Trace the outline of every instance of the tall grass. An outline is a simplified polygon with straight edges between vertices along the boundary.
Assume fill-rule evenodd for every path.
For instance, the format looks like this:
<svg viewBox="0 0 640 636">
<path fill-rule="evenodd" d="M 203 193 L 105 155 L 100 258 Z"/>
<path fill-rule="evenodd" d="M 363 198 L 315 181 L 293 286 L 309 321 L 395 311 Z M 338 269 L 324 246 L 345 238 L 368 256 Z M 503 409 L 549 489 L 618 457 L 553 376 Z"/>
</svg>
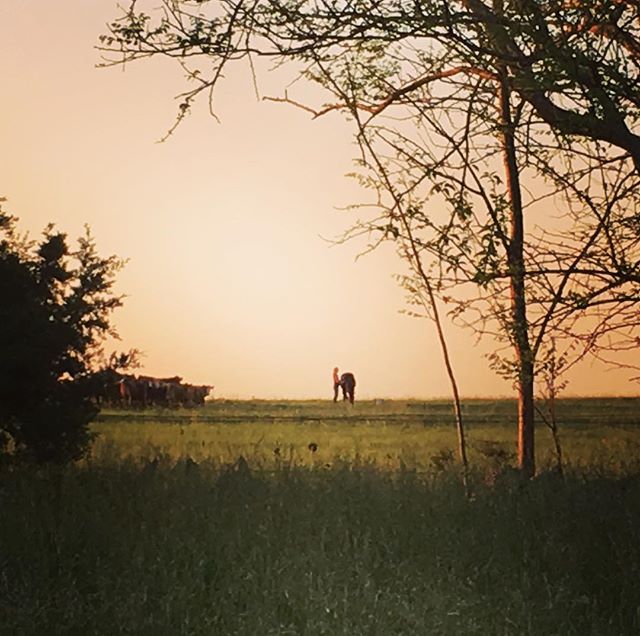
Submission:
<svg viewBox="0 0 640 636">
<path fill-rule="evenodd" d="M 564 482 L 549 478 L 526 483 L 499 481 L 491 487 L 476 482 L 474 499 L 466 498 L 457 480 L 446 472 L 426 480 L 409 471 L 386 473 L 366 468 L 317 471 L 301 468 L 283 469 L 269 475 L 253 471 L 242 463 L 221 473 L 216 466 L 182 462 L 140 465 L 128 461 L 51 471 L 15 471 L 2 475 L 0 543 L 0 632 L 7 634 L 348 634 L 463 634 L 618 635 L 639 633 L 640 589 L 636 580 L 640 557 L 637 529 L 640 525 L 640 478 L 572 475 Z"/>
<path fill-rule="evenodd" d="M 563 431 L 575 458 L 563 481 L 551 472 L 525 483 L 504 469 L 510 458 L 512 429 L 496 421 L 472 425 L 476 457 L 471 499 L 464 492 L 454 465 L 447 459 L 449 426 L 412 419 L 416 408 L 407 406 L 405 423 L 393 419 L 399 410 L 388 407 L 389 421 L 372 420 L 377 410 L 346 411 L 350 421 L 309 422 L 306 409 L 290 422 L 291 404 L 280 419 L 220 422 L 197 419 L 218 417 L 215 411 L 163 415 L 191 417 L 170 422 L 152 413 L 146 422 L 121 413 L 96 425 L 101 434 L 95 455 L 87 462 L 60 468 L 0 467 L 0 634 L 309 635 L 567 635 L 622 636 L 640 632 L 640 587 L 635 580 L 640 567 L 640 475 L 634 426 L 595 423 L 567 425 Z M 310 440 L 319 445 L 315 454 L 307 447 Z"/>
</svg>

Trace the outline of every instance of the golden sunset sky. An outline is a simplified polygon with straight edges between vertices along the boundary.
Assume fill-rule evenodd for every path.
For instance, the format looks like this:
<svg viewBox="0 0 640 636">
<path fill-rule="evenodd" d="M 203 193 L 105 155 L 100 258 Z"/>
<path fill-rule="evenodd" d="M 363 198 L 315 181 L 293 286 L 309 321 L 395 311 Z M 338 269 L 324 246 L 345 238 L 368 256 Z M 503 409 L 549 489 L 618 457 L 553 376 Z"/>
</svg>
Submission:
<svg viewBox="0 0 640 636">
<path fill-rule="evenodd" d="M 215 397 L 307 398 L 332 396 L 331 371 L 334 366 L 356 373 L 358 397 L 447 397 L 449 389 L 432 323 L 401 315 L 405 296 L 392 276 L 404 269 L 391 247 L 355 260 L 364 243 L 331 246 L 327 240 L 340 235 L 357 219 L 355 213 L 338 209 L 367 198 L 347 176 L 355 152 L 348 124 L 336 113 L 319 120 L 286 105 L 257 101 L 248 68 L 226 79 L 216 97 L 217 124 L 202 103 L 166 143 L 155 143 L 173 123 L 178 104 L 172 97 L 185 88 L 179 69 L 168 61 L 157 60 L 121 68 L 97 69 L 100 57 L 94 47 L 107 22 L 118 14 L 113 0 L 6 0 L 0 4 L 0 74 L 2 93 L 0 124 L 0 195 L 8 198 L 6 210 L 20 218 L 22 227 L 35 235 L 50 221 L 75 238 L 88 222 L 102 254 L 116 254 L 130 260 L 118 280 L 118 290 L 129 297 L 114 319 L 122 338 L 121 349 L 136 347 L 145 352 L 142 372 L 158 376 L 182 375 L 187 382 L 215 384 Z M 476 344 L 472 336 L 447 324 L 453 362 L 463 396 L 510 395 L 510 385 L 489 371 L 484 355 L 492 343 Z M 637 385 L 627 379 L 631 374 L 585 364 L 572 377 L 569 395 L 634 395 Z M 262 94 L 282 94 L 280 78 L 260 73 Z"/>
</svg>

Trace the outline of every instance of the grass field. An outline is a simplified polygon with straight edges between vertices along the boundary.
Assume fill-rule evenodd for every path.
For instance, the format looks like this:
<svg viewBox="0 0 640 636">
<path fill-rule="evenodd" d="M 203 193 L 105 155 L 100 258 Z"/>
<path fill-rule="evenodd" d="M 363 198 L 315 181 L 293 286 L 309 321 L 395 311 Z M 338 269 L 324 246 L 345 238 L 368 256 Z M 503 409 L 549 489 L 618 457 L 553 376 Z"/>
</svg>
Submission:
<svg viewBox="0 0 640 636">
<path fill-rule="evenodd" d="M 274 402 L 270 401 L 215 401 L 200 409 L 163 410 L 138 412 L 110 411 L 102 414 L 92 429 L 99 435 L 93 450 L 96 461 L 127 457 L 143 462 L 157 458 L 174 459 L 189 457 L 196 462 L 207 460 L 219 466 L 231 463 L 242 455 L 254 469 L 271 470 L 283 465 L 312 467 L 374 465 L 379 469 L 396 470 L 402 467 L 422 472 L 431 470 L 435 462 L 439 467 L 447 453 L 456 449 L 457 441 L 451 404 L 446 401 L 410 401 L 358 402 L 355 406 L 327 401 Z M 611 459 L 632 458 L 640 447 L 640 399 L 579 399 L 558 401 L 558 411 L 563 449 L 567 462 L 574 466 L 596 463 L 603 465 Z M 471 462 L 480 467 L 499 461 L 508 463 L 516 457 L 516 403 L 508 400 L 468 400 L 463 409 Z M 547 428 L 540 423 L 537 438 L 537 460 L 543 469 L 555 461 L 551 436 Z M 309 444 L 315 444 L 317 450 L 310 453 Z"/>
<path fill-rule="evenodd" d="M 640 633 L 640 541 L 639 400 L 564 400 L 559 406 L 562 441 L 569 464 L 564 480 L 549 472 L 524 484 L 508 472 L 500 473 L 515 452 L 514 403 L 476 400 L 465 404 L 473 468 L 471 497 L 467 496 L 448 452 L 456 446 L 449 404 L 444 402 L 358 403 L 354 406 L 317 402 L 215 402 L 198 411 L 105 412 L 93 427 L 98 436 L 91 460 L 63 468 L 0 468 L 0 634 L 17 634 L 387 635 L 396 634 L 623 635 Z M 547 430 L 538 428 L 538 463 L 551 462 Z"/>
</svg>

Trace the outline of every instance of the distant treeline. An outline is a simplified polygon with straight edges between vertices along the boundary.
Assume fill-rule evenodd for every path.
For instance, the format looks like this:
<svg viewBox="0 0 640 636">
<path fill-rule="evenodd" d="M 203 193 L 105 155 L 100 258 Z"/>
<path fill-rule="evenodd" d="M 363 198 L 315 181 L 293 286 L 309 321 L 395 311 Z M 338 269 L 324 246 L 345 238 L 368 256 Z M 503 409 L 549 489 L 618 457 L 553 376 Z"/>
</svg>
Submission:
<svg viewBox="0 0 640 636">
<path fill-rule="evenodd" d="M 203 385 L 194 385 L 182 382 L 182 378 L 178 376 L 167 378 L 157 378 L 150 376 L 127 374 L 111 373 L 104 376 L 96 392 L 96 401 L 101 405 L 124 408 L 169 407 L 193 407 L 203 405 L 213 386 Z"/>
</svg>

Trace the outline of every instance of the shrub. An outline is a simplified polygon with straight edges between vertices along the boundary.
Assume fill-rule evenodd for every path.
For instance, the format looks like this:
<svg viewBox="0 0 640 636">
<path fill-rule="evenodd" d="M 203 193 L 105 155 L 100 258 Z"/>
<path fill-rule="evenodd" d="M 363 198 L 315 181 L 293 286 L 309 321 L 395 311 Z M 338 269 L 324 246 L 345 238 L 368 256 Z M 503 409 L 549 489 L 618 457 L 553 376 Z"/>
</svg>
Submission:
<svg viewBox="0 0 640 636">
<path fill-rule="evenodd" d="M 88 450 L 91 439 L 88 425 L 98 412 L 94 397 L 101 377 L 118 363 L 131 361 L 131 355 L 115 356 L 106 363 L 103 346 L 106 337 L 117 335 L 110 321 L 111 313 L 122 304 L 122 297 L 115 295 L 112 289 L 116 272 L 122 267 L 123 261 L 116 257 L 101 258 L 88 228 L 79 240 L 75 251 L 70 251 L 66 235 L 49 225 L 38 242 L 16 232 L 17 219 L 4 213 L 0 208 L 0 366 L 0 454 L 11 453 L 13 457 L 28 457 L 39 462 L 62 462 L 81 457 Z"/>
</svg>

